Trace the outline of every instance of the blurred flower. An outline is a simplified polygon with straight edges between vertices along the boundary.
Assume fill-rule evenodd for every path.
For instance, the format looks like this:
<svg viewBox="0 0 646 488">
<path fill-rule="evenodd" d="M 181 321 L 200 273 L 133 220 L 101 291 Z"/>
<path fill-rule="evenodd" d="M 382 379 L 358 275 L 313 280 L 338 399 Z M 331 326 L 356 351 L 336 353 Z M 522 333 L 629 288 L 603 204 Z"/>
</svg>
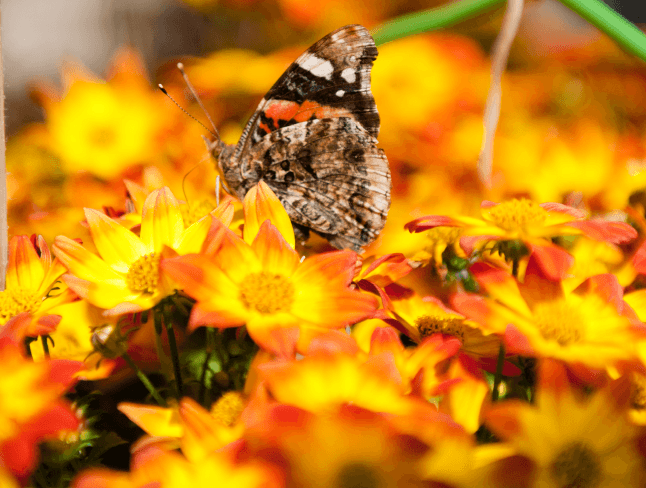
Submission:
<svg viewBox="0 0 646 488">
<path fill-rule="evenodd" d="M 646 483 L 646 474 L 641 448 L 645 439 L 646 431 L 631 424 L 626 416 L 630 394 L 628 383 L 623 379 L 611 384 L 587 398 L 575 391 L 570 384 L 565 369 L 556 362 L 544 361 L 541 365 L 535 405 L 530 405 L 521 401 L 511 400 L 494 406 L 486 415 L 486 423 L 496 435 L 511 444 L 519 455 L 531 460 L 531 466 L 523 466 L 521 473 L 515 468 L 517 464 L 511 463 L 507 466 L 509 483 L 498 486 L 519 486 L 519 480 L 526 479 L 520 486 L 548 488 L 605 486 L 640 487 Z"/>
<path fill-rule="evenodd" d="M 173 292 L 175 287 L 161 271 L 159 264 L 165 249 L 169 248 L 180 254 L 199 251 L 207 234 L 211 217 L 206 217 L 185 229 L 177 201 L 167 187 L 151 193 L 145 201 L 142 216 L 140 237 L 97 210 L 86 209 L 85 213 L 94 243 L 101 257 L 96 256 L 76 242 L 64 236 L 57 237 L 54 246 L 56 255 L 68 268 L 70 273 L 63 276 L 64 281 L 80 296 L 96 306 L 107 309 L 106 314 L 118 315 L 122 313 L 142 311 L 152 307 L 165 297 Z"/>
<path fill-rule="evenodd" d="M 143 62 L 134 51 L 124 49 L 116 54 L 109 69 L 109 81 L 105 83 L 90 73 L 81 65 L 71 63 L 65 66 L 62 76 L 65 84 L 63 93 L 59 94 L 52 88 L 42 83 L 36 87 L 36 94 L 46 111 L 48 128 L 52 138 L 52 148 L 59 157 L 65 172 L 87 171 L 103 179 L 110 179 L 120 174 L 129 166 L 157 159 L 161 132 L 170 121 L 159 94 L 152 90 L 146 77 Z"/>
<path fill-rule="evenodd" d="M 471 249 L 484 242 L 497 241 L 493 248 L 510 259 L 517 259 L 523 256 L 523 251 L 512 244 L 517 241 L 528 247 L 536 256 L 545 271 L 555 278 L 560 278 L 571 264 L 571 257 L 561 249 L 553 245 L 548 239 L 555 236 L 583 234 L 594 239 L 617 244 L 630 241 L 637 236 L 636 231 L 626 223 L 601 220 L 585 220 L 583 212 L 574 208 L 555 203 L 538 204 L 526 199 L 515 199 L 502 203 L 484 201 L 481 208 L 483 220 L 470 217 L 426 216 L 407 223 L 406 228 L 412 232 L 422 232 L 438 227 L 456 227 L 462 230 L 461 246 Z"/>
<path fill-rule="evenodd" d="M 265 463 L 258 461 L 237 462 L 225 453 L 219 452 L 212 452 L 198 463 L 192 463 L 177 452 L 162 450 L 154 445 L 137 452 L 133 457 L 132 466 L 130 473 L 109 470 L 104 468 L 93 468 L 80 473 L 72 483 L 72 488 L 140 488 L 144 486 L 157 486 L 161 488 L 183 488 L 187 486 L 203 487 L 212 485 L 215 479 L 220 488 L 278 488 L 283 486 L 277 470 Z"/>
<path fill-rule="evenodd" d="M 35 237 L 31 240 L 25 235 L 12 237 L 9 244 L 9 258 L 6 275 L 6 289 L 0 292 L 0 320 L 3 324 L 18 314 L 28 312 L 33 321 L 27 331 L 28 336 L 44 335 L 54 331 L 62 317 L 51 313 L 52 307 L 75 300 L 76 296 L 70 289 L 60 284 L 59 279 L 65 271 L 65 267 L 56 259 L 52 259 L 48 246 L 41 236 Z"/>
<path fill-rule="evenodd" d="M 588 279 L 574 290 L 568 293 L 561 282 L 548 279 L 531 256 L 523 283 L 519 283 L 505 272 L 483 264 L 475 264 L 470 270 L 488 297 L 482 297 L 471 294 L 460 294 L 453 297 L 452 303 L 457 310 L 481 324 L 484 329 L 504 335 L 508 352 L 531 357 L 554 358 L 565 362 L 571 370 L 585 380 L 591 381 L 607 368 L 616 368 L 620 371 L 637 367 L 637 343 L 644 337 L 645 329 L 623 298 L 622 290 L 613 274 L 599 275 Z"/>
<path fill-rule="evenodd" d="M 80 362 L 53 360 L 36 363 L 25 357 L 15 340 L 5 334 L 13 326 L 11 322 L 29 320 L 24 314 L 16 317 L 0 331 L 0 360 L 3 370 L 0 381 L 0 465 L 24 481 L 35 467 L 38 459 L 37 444 L 43 439 L 54 438 L 63 431 L 76 429 L 79 422 L 67 402 L 60 398 L 75 381 L 74 375 L 80 368 Z"/>
</svg>

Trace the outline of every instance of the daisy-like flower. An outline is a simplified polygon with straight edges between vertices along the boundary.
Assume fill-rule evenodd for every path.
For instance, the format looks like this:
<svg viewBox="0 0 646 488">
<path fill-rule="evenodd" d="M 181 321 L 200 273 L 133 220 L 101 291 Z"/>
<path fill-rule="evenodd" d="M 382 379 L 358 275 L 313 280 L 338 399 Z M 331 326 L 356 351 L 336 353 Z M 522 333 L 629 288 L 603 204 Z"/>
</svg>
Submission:
<svg viewBox="0 0 646 488">
<path fill-rule="evenodd" d="M 349 289 L 357 258 L 354 252 L 342 251 L 316 255 L 301 262 L 298 256 L 272 224 L 266 220 L 251 245 L 214 220 L 218 233 L 213 240 L 221 243 L 214 256 L 193 254 L 165 260 L 162 267 L 187 294 L 197 300 L 191 314 L 189 325 L 191 329 L 204 325 L 222 328 L 246 325 L 249 333 L 256 343 L 267 349 L 275 351 L 282 350 L 284 340 L 291 342 L 292 332 L 300 331 L 297 348 L 303 351 L 313 336 L 331 329 L 341 328 L 359 321 L 373 313 L 377 307 L 376 297 Z"/>
<path fill-rule="evenodd" d="M 630 423 L 627 416 L 630 390 L 626 377 L 613 383 L 587 398 L 575 391 L 569 383 L 565 369 L 555 361 L 543 361 L 539 371 L 539 383 L 534 406 L 514 399 L 494 406 L 486 415 L 486 423 L 494 433 L 514 447 L 517 454 L 530 460 L 530 465 L 524 464 L 518 472 L 518 456 L 504 468 L 506 482 L 501 479 L 497 486 L 521 486 L 547 488 L 578 487 L 583 488 L 606 487 L 641 487 L 646 485 L 646 471 L 641 447 L 646 439 L 646 430 Z"/>
<path fill-rule="evenodd" d="M 76 380 L 74 376 L 82 366 L 80 362 L 53 360 L 41 362 L 35 362 L 25 357 L 17 342 L 24 338 L 22 332 L 30 319 L 25 313 L 15 317 L 0 330 L 0 362 L 4 371 L 0 378 L 0 465 L 24 481 L 34 468 L 37 462 L 38 454 L 37 443 L 44 439 L 55 438 L 61 431 L 77 429 L 78 421 L 70 407 L 61 397 Z"/>
<path fill-rule="evenodd" d="M 421 232 L 440 227 L 460 228 L 462 234 L 461 245 L 468 251 L 485 242 L 497 241 L 496 250 L 507 255 L 515 253 L 518 257 L 522 257 L 522 249 L 516 249 L 512 244 L 518 242 L 527 247 L 537 258 L 544 270 L 554 277 L 560 277 L 572 263 L 572 257 L 561 249 L 551 244 L 550 238 L 565 235 L 586 235 L 592 239 L 618 244 L 630 241 L 638 235 L 629 224 L 598 219 L 586 220 L 584 212 L 568 206 L 556 203 L 548 203 L 538 204 L 528 199 L 515 199 L 502 203 L 484 201 L 481 207 L 482 219 L 470 217 L 428 216 L 419 218 L 408 223 L 405 227 L 411 232 Z"/>
<path fill-rule="evenodd" d="M 56 259 L 52 259 L 49 249 L 43 238 L 39 236 L 31 239 L 27 236 L 13 236 L 9 244 L 9 258 L 6 276 L 6 289 L 0 293 L 0 323 L 4 323 L 21 313 L 29 313 L 32 319 L 27 332 L 28 336 L 35 336 L 52 332 L 60 321 L 62 316 L 50 313 L 52 308 L 76 299 L 76 294 L 66 287 L 60 284 L 59 280 L 65 271 L 65 267 Z"/>
<path fill-rule="evenodd" d="M 453 297 L 452 304 L 457 310 L 481 324 L 482 329 L 504 335 L 508 352 L 531 357 L 555 358 L 563 361 L 583 379 L 593 380 L 596 374 L 608 368 L 627 369 L 637 368 L 638 356 L 637 345 L 644 336 L 644 327 L 633 311 L 623 299 L 623 294 L 615 276 L 608 274 L 591 277 L 571 292 L 566 291 L 562 282 L 548 279 L 531 256 L 529 261 L 523 283 L 519 283 L 505 272 L 481 263 L 472 266 L 471 271 L 488 296 L 484 297 L 471 294 L 458 294 Z"/>
<path fill-rule="evenodd" d="M 97 210 L 85 209 L 85 214 L 94 243 L 100 256 L 94 254 L 72 239 L 62 236 L 55 238 L 54 253 L 68 269 L 69 273 L 63 276 L 64 282 L 80 296 L 96 306 L 106 309 L 105 315 L 116 315 L 150 309 L 162 299 L 174 292 L 175 285 L 160 272 L 160 260 L 165 249 L 170 249 L 179 255 L 199 251 L 209 230 L 211 217 L 207 216 L 185 229 L 177 200 L 168 188 L 164 187 L 151 193 L 144 203 L 139 236 Z"/>
</svg>

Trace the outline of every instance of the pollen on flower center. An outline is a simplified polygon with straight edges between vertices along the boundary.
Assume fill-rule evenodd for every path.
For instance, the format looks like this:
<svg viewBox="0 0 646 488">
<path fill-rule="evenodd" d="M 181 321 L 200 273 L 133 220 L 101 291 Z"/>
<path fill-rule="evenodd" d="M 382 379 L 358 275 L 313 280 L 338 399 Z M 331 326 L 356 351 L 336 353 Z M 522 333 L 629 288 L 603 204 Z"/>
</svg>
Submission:
<svg viewBox="0 0 646 488">
<path fill-rule="evenodd" d="M 38 309 L 42 302 L 40 298 L 35 296 L 32 292 L 19 288 L 12 288 L 0 293 L 0 321 L 5 322 L 23 312 L 33 313 Z"/>
<path fill-rule="evenodd" d="M 140 257 L 131 265 L 126 277 L 126 283 L 130 289 L 137 292 L 152 293 L 156 290 L 159 282 L 159 265 L 161 256 L 152 253 Z"/>
<path fill-rule="evenodd" d="M 261 272 L 247 275 L 240 285 L 240 299 L 248 309 L 254 309 L 263 314 L 272 314 L 290 310 L 293 302 L 295 290 L 291 281 L 283 275 Z"/>
<path fill-rule="evenodd" d="M 550 468 L 551 475 L 556 482 L 556 486 L 579 488 L 594 488 L 598 486 L 601 479 L 601 470 L 598 457 L 591 449 L 580 443 L 569 444 L 555 456 Z"/>
<path fill-rule="evenodd" d="M 579 312 L 564 301 L 556 301 L 537 304 L 533 310 L 534 322 L 543 337 L 548 340 L 553 340 L 562 346 L 567 346 L 579 342 L 583 337 L 583 331 L 581 325 L 582 319 Z"/>
<path fill-rule="evenodd" d="M 463 344 L 465 334 L 463 322 L 463 318 L 448 316 L 443 317 L 437 316 L 424 315 L 419 317 L 415 320 L 415 324 L 419 331 L 422 337 L 426 337 L 436 333 L 440 333 L 457 337 Z"/>
<path fill-rule="evenodd" d="M 490 219 L 499 227 L 508 231 L 523 229 L 530 225 L 538 225 L 543 224 L 547 217 L 547 211 L 534 202 L 527 199 L 515 199 L 500 204 L 489 209 Z"/>
<path fill-rule="evenodd" d="M 230 391 L 223 394 L 211 408 L 211 414 L 213 418 L 225 426 L 231 426 L 236 423 L 245 406 L 243 398 L 240 392 L 236 391 Z"/>
</svg>

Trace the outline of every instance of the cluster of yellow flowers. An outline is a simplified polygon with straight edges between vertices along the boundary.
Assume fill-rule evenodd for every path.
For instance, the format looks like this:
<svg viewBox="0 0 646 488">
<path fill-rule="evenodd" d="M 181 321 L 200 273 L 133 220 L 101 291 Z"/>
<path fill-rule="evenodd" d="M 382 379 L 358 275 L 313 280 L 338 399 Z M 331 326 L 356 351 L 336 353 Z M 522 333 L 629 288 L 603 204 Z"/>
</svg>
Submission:
<svg viewBox="0 0 646 488">
<path fill-rule="evenodd" d="M 33 92 L 45 110 L 47 122 L 26 127 L 8 143 L 11 242 L 6 290 L 0 294 L 0 485 L 140 488 L 197 486 L 266 487 L 582 487 L 646 487 L 646 222 L 644 201 L 645 107 L 635 108 L 619 90 L 612 107 L 579 100 L 581 93 L 611 85 L 601 67 L 587 80 L 561 68 L 550 89 L 537 89 L 544 74 L 515 72 L 507 75 L 492 187 L 487 193 L 477 185 L 476 164 L 482 131 L 479 119 L 486 94 L 487 61 L 472 41 L 444 34 L 404 40 L 384 47 L 374 68 L 373 89 L 382 119 L 382 144 L 391 162 L 394 198 L 386 229 L 364 254 L 334 250 L 318 238 L 298 244 L 291 221 L 273 191 L 261 181 L 239 202 L 214 190 L 216 173 L 200 139 L 201 128 L 150 87 L 138 54 L 125 48 L 116 55 L 104 82 L 79 65 L 66 65 L 62 92 L 41 83 Z M 228 143 L 240 135 L 242 117 L 292 58 L 283 51 L 265 56 L 228 50 L 186 67 Z M 123 441 L 131 453 L 130 469 L 111 461 L 109 452 Z M 644 73 L 624 67 L 623 84 L 646 84 Z M 181 85 L 165 86 L 177 100 L 183 100 Z M 129 429 L 117 429 L 124 415 L 133 423 Z M 624 119 L 610 127 L 608 112 Z"/>
</svg>

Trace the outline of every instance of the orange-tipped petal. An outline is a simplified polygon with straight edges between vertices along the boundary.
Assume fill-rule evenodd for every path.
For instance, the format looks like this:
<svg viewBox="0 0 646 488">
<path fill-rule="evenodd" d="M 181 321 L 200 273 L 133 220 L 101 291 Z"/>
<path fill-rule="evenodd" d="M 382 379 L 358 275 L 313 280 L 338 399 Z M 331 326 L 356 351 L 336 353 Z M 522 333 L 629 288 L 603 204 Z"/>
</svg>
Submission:
<svg viewBox="0 0 646 488">
<path fill-rule="evenodd" d="M 45 276 L 45 271 L 38 255 L 29 237 L 25 235 L 14 236 L 9 243 L 9 259 L 6 274 L 6 280 L 7 288 L 19 288 L 34 291 L 38 290 Z"/>
<path fill-rule="evenodd" d="M 64 236 L 58 236 L 55 240 L 53 250 L 58 259 L 66 266 L 71 273 L 83 279 L 94 281 L 102 281 L 111 282 L 123 280 L 122 276 L 113 269 L 103 260 L 86 249 L 81 245 L 75 241 Z"/>
<path fill-rule="evenodd" d="M 299 258 L 297 254 L 274 225 L 269 220 L 265 220 L 262 224 L 252 244 L 253 249 L 263 265 L 263 269 L 267 272 L 286 275 L 288 276 L 292 275 L 299 263 Z"/>
<path fill-rule="evenodd" d="M 174 249 L 178 247 L 184 231 L 184 225 L 179 204 L 174 196 L 168 187 L 164 187 L 154 191 L 146 198 L 143 209 L 141 229 L 140 237 L 146 248 L 147 253 L 153 252 L 160 253 L 164 245 Z"/>
<path fill-rule="evenodd" d="M 607 221 L 599 219 L 579 221 L 568 223 L 568 227 L 572 227 L 577 229 L 587 236 L 594 240 L 603 241 L 615 244 L 622 244 L 631 241 L 637 237 L 637 232 L 633 227 L 626 223 L 620 222 Z"/>
<path fill-rule="evenodd" d="M 249 190 L 246 195 L 243 203 L 245 219 L 244 233 L 244 239 L 249 245 L 253 242 L 263 223 L 268 220 L 274 225 L 283 236 L 288 244 L 293 248 L 295 247 L 295 237 L 291 221 L 286 211 L 278 198 L 265 182 L 261 180 L 257 185 Z"/>
<path fill-rule="evenodd" d="M 99 253 L 105 262 L 116 270 L 123 272 L 127 272 L 131 264 L 135 262 L 138 258 L 149 252 L 138 237 L 132 232 L 97 210 L 85 208 L 85 214 L 94 243 Z"/>
</svg>

